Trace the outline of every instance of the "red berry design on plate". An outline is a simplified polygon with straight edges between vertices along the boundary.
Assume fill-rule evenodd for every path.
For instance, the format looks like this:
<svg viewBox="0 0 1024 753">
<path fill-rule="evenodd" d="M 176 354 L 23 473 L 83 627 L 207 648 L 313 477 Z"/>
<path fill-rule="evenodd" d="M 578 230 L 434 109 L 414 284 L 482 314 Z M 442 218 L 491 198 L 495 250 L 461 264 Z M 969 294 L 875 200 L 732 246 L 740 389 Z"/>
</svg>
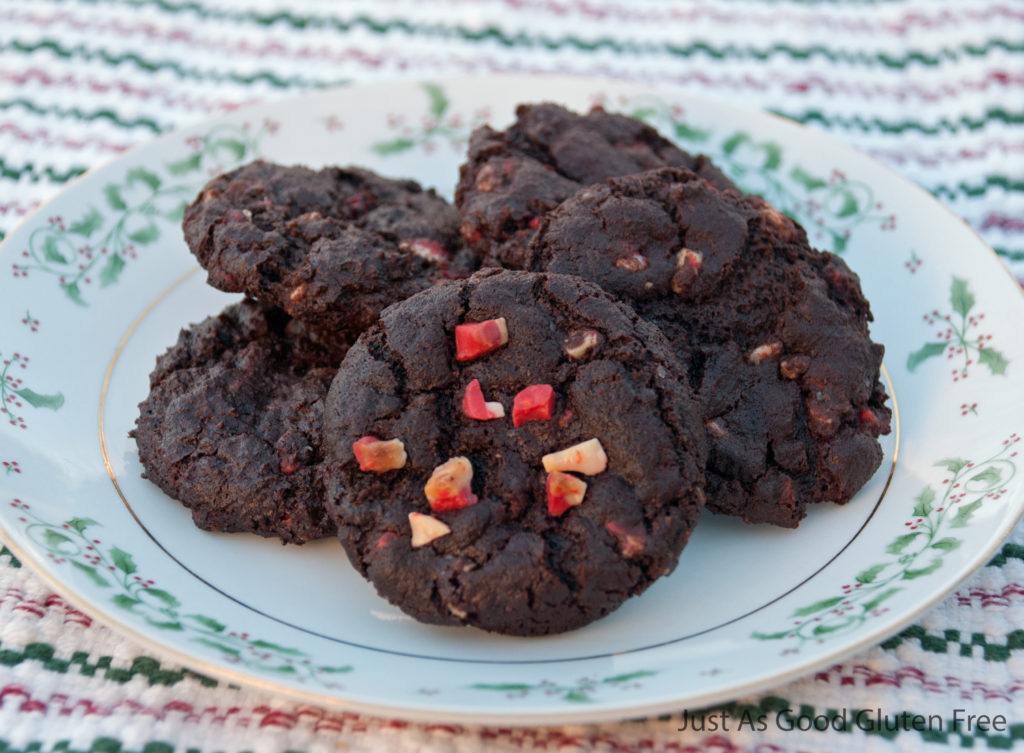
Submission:
<svg viewBox="0 0 1024 753">
<path fill-rule="evenodd" d="M 487 420 L 505 417 L 505 410 L 501 403 L 496 401 L 486 402 L 479 381 L 475 378 L 467 385 L 462 402 L 462 408 L 465 415 L 469 418 L 477 420 Z"/>
<path fill-rule="evenodd" d="M 508 342 L 508 332 L 505 317 L 474 323 L 458 324 L 455 329 L 456 353 L 456 361 L 469 361 L 494 350 Z"/>
<path fill-rule="evenodd" d="M 425 494 L 434 513 L 461 509 L 476 504 L 479 498 L 471 490 L 473 471 L 471 463 L 467 458 L 459 456 L 450 459 L 435 469 L 425 485 Z"/>
<path fill-rule="evenodd" d="M 373 436 L 365 436 L 353 443 L 353 452 L 362 471 L 369 471 L 381 473 L 402 468 L 406 464 L 407 456 L 403 442 L 399 439 L 381 440 Z"/>
<path fill-rule="evenodd" d="M 582 503 L 587 487 L 586 483 L 580 479 L 570 474 L 557 471 L 548 474 L 546 485 L 546 492 L 549 514 L 556 516 L 562 515 L 569 507 L 576 506 Z"/>
<path fill-rule="evenodd" d="M 25 315 L 21 320 L 22 324 L 30 328 L 30 331 L 37 332 L 40 324 L 40 321 L 31 315 L 30 311 L 26 310 Z"/>
<path fill-rule="evenodd" d="M 518 393 L 514 398 L 513 411 L 513 424 L 517 427 L 532 421 L 549 421 L 553 413 L 555 402 L 555 394 L 551 385 L 546 384 L 530 385 Z"/>
</svg>

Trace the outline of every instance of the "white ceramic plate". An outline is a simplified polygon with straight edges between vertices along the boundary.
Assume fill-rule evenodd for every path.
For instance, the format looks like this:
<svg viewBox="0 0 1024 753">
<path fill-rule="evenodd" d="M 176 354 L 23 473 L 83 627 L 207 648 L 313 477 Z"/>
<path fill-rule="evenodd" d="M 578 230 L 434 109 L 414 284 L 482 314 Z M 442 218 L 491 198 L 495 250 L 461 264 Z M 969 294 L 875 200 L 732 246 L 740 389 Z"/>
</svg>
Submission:
<svg viewBox="0 0 1024 753">
<path fill-rule="evenodd" d="M 0 283 L 0 394 L 5 412 L 0 428 L 1 527 L 10 548 L 84 610 L 208 674 L 286 692 L 319 703 L 414 719 L 531 724 L 624 718 L 708 704 L 785 681 L 889 635 L 944 595 L 990 556 L 1021 513 L 1024 491 L 1018 450 L 1024 415 L 1018 372 L 1024 362 L 1024 297 L 991 251 L 962 222 L 910 182 L 826 136 L 767 114 L 675 92 L 583 79 L 483 78 L 346 88 L 237 112 L 207 125 L 162 137 L 83 177 L 12 233 L 1 248 L 7 273 Z M 690 151 L 706 151 L 745 189 L 760 192 L 805 223 L 815 245 L 838 251 L 859 274 L 874 311 L 873 337 L 887 346 L 886 363 L 898 404 L 898 430 L 883 440 L 887 459 L 875 477 L 847 507 L 818 506 L 795 532 L 705 516 L 674 573 L 605 619 L 576 632 L 543 639 L 516 639 L 414 623 L 387 604 L 350 568 L 335 541 L 290 548 L 251 536 L 201 533 L 183 508 L 142 479 L 130 430 L 156 355 L 173 343 L 179 328 L 218 311 L 233 299 L 206 286 L 180 236 L 180 209 L 212 174 L 259 156 L 287 163 L 359 163 L 393 176 L 411 176 L 450 195 L 467 137 L 475 123 L 509 123 L 514 103 L 546 99 L 583 109 L 595 102 L 645 118 Z"/>
</svg>

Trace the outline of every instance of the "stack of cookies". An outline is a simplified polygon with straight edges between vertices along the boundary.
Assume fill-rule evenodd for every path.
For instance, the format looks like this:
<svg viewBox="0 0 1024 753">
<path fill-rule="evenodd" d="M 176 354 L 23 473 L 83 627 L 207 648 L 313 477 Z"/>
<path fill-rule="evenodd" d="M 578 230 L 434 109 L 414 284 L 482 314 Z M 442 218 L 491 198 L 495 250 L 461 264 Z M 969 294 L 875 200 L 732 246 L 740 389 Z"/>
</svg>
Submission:
<svg viewBox="0 0 1024 753">
<path fill-rule="evenodd" d="M 418 620 L 518 635 L 544 635 L 578 628 L 610 612 L 673 569 L 704 507 L 751 522 L 795 527 L 813 503 L 846 503 L 878 468 L 890 417 L 879 375 L 883 349 L 869 338 L 870 311 L 856 276 L 839 257 L 812 249 L 802 228 L 758 197 L 743 194 L 704 157 L 684 153 L 642 122 L 596 109 L 585 116 L 544 103 L 518 107 L 516 123 L 501 133 L 482 126 L 472 137 L 452 206 L 410 181 L 387 179 L 356 168 L 314 170 L 257 162 L 212 180 L 184 215 L 185 238 L 215 287 L 249 297 L 186 331 L 159 360 L 134 433 L 147 477 L 191 509 L 197 525 L 208 530 L 248 531 L 297 543 L 337 533 L 352 563 L 387 599 Z"/>
</svg>

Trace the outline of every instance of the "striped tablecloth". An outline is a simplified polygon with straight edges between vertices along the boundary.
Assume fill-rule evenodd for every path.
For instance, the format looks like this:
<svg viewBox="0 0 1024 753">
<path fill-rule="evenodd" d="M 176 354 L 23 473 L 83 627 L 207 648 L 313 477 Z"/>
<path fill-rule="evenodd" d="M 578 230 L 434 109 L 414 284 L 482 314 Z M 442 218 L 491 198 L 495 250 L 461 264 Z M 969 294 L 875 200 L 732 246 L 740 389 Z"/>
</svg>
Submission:
<svg viewBox="0 0 1024 753">
<path fill-rule="evenodd" d="M 674 85 L 774 110 L 853 144 L 912 178 L 966 219 L 1024 281 L 1024 3 L 1005 1 L 876 0 L 842 4 L 823 0 L 700 3 L 617 0 L 471 0 L 331 2 L 327 0 L 0 0 L 0 238 L 72 178 L 154 135 L 252 103 L 347 81 L 505 72 L 579 73 Z M 1011 721 L 1004 731 L 873 733 L 784 731 L 771 723 L 764 732 L 710 730 L 717 711 L 705 717 L 707 731 L 680 731 L 681 717 L 582 727 L 507 729 L 411 724 L 299 705 L 279 696 L 218 684 L 145 649 L 74 610 L 5 552 L 0 557 L 0 751 L 226 751 L 427 750 L 788 751 L 978 749 L 1024 749 L 1024 525 L 1020 525 L 995 558 L 939 606 L 891 640 L 811 676 L 727 707 L 734 718 L 745 710 L 770 714 L 788 706 L 809 714 L 844 708 L 881 709 L 884 714 L 1002 714 Z"/>
</svg>

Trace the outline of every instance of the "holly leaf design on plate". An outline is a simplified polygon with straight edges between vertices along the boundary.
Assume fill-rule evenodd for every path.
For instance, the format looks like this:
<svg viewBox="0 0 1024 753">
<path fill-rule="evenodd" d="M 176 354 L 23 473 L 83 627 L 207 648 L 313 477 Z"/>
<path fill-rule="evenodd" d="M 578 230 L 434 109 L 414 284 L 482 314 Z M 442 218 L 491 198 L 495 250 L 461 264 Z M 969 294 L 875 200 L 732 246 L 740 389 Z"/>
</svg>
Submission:
<svg viewBox="0 0 1024 753">
<path fill-rule="evenodd" d="M 915 498 L 915 506 L 912 513 L 914 517 L 927 517 L 933 510 L 933 503 L 936 497 L 936 494 L 929 485 Z"/>
<path fill-rule="evenodd" d="M 373 150 L 380 155 L 385 156 L 402 152 L 412 148 L 416 144 L 413 140 L 406 138 L 397 138 L 391 141 L 379 142 L 372 146 Z"/>
<path fill-rule="evenodd" d="M 28 388 L 17 389 L 10 391 L 19 396 L 35 408 L 46 408 L 52 410 L 57 410 L 63 406 L 64 402 L 64 397 L 62 393 L 46 394 L 38 393 Z"/>
<path fill-rule="evenodd" d="M 118 254 L 114 254 L 109 256 L 107 261 L 101 269 L 99 277 L 101 287 L 105 287 L 116 282 L 120 275 L 126 264 L 122 257 Z"/>
<path fill-rule="evenodd" d="M 923 347 L 909 355 L 907 361 L 906 366 L 908 371 L 912 372 L 923 362 L 928 359 L 942 354 L 948 345 L 948 343 L 940 342 L 934 342 L 930 343 L 926 343 Z"/>
<path fill-rule="evenodd" d="M 43 242 L 43 255 L 45 260 L 52 263 L 63 264 L 67 264 L 68 260 L 60 251 L 58 247 L 56 236 L 47 236 Z"/>
<path fill-rule="evenodd" d="M 119 186 L 112 184 L 108 184 L 104 189 L 104 194 L 107 200 L 108 205 L 115 211 L 121 211 L 126 210 L 128 206 L 122 197 Z"/>
<path fill-rule="evenodd" d="M 110 583 L 99 573 L 95 567 L 84 564 L 75 560 L 72 560 L 72 565 L 89 577 L 92 582 L 101 587 L 109 587 Z"/>
<path fill-rule="evenodd" d="M 71 224 L 69 228 L 69 232 L 83 236 L 87 238 L 103 225 L 103 216 L 94 208 L 90 208 L 89 212 L 81 219 Z"/>
<path fill-rule="evenodd" d="M 954 277 L 951 287 L 950 294 L 950 302 L 954 310 L 965 318 L 975 303 L 975 297 L 970 291 L 965 279 Z"/>
<path fill-rule="evenodd" d="M 202 158 L 202 153 L 197 152 L 185 158 L 166 164 L 168 172 L 176 176 L 200 169 Z"/>
<path fill-rule="evenodd" d="M 988 367 L 992 374 L 997 375 L 1004 375 L 1009 362 L 999 351 L 991 348 L 978 349 L 978 361 Z"/>
<path fill-rule="evenodd" d="M 438 85 L 430 83 L 426 83 L 422 85 L 430 100 L 429 109 L 430 113 L 436 118 L 440 119 L 446 111 L 450 103 L 442 87 Z"/>
<path fill-rule="evenodd" d="M 156 174 L 141 167 L 136 167 L 126 173 L 126 183 L 130 185 L 139 182 L 146 184 L 152 191 L 156 191 L 160 187 L 161 183 L 160 179 Z"/>
<path fill-rule="evenodd" d="M 123 572 L 128 575 L 135 573 L 137 569 L 133 558 L 130 554 L 115 546 L 110 551 L 110 555 L 113 562 L 116 567 Z"/>
<path fill-rule="evenodd" d="M 838 596 L 818 601 L 808 606 L 796 610 L 793 614 L 794 617 L 801 617 L 813 614 L 833 607 L 840 603 L 844 597 Z"/>
</svg>

